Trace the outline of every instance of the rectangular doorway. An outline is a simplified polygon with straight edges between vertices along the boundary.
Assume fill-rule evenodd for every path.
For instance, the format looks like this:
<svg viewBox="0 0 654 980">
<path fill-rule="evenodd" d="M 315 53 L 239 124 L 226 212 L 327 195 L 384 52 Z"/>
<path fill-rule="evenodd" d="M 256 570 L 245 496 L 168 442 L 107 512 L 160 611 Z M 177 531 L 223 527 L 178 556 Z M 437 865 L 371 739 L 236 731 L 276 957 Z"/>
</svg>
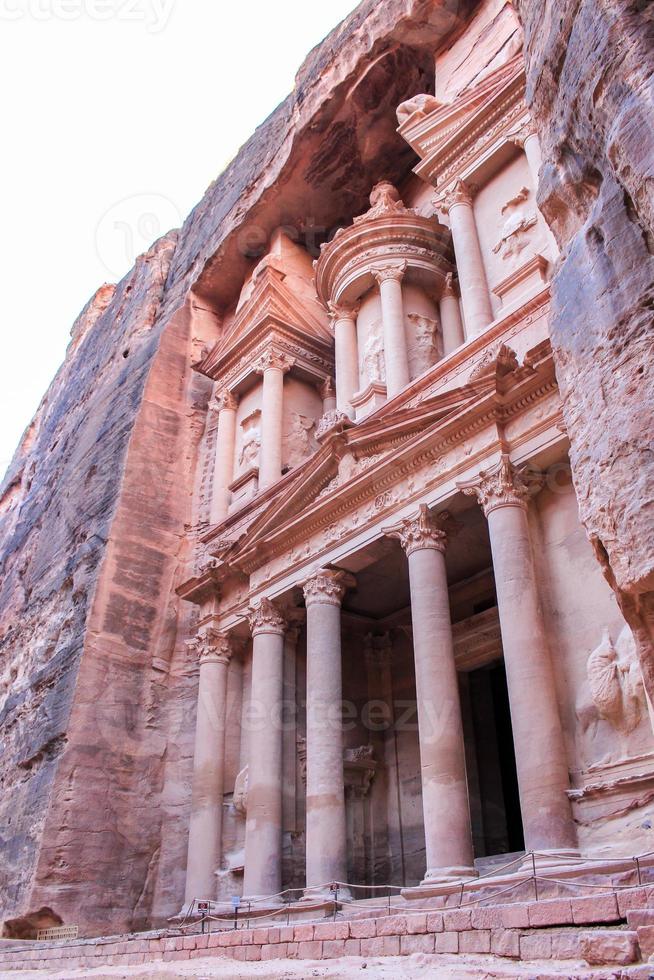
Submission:
<svg viewBox="0 0 654 980">
<path fill-rule="evenodd" d="M 479 669 L 471 671 L 462 678 L 462 695 L 469 791 L 475 858 L 519 852 L 524 849 L 524 843 L 507 684 L 503 661 L 496 661 Z"/>
</svg>

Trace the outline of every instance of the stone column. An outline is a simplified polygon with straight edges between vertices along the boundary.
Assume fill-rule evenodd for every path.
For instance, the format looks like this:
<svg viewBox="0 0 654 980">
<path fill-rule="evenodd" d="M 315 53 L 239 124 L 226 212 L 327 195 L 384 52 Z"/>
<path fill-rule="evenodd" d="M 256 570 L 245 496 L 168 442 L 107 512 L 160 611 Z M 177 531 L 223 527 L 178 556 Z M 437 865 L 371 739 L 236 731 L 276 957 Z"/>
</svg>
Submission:
<svg viewBox="0 0 654 980">
<path fill-rule="evenodd" d="M 463 730 L 450 615 L 445 559 L 448 526 L 453 523 L 444 515 L 434 518 L 423 504 L 415 518 L 405 520 L 385 533 L 399 539 L 408 557 L 411 598 L 424 822 L 426 843 L 427 870 L 424 883 L 475 874 L 467 786 Z"/>
<path fill-rule="evenodd" d="M 244 895 L 249 898 L 275 895 L 281 891 L 282 871 L 282 820 L 283 738 L 282 711 L 285 620 L 276 606 L 265 598 L 248 614 L 253 640 L 253 649 L 248 748 L 248 784 L 245 850 Z"/>
<path fill-rule="evenodd" d="M 515 468 L 507 455 L 502 455 L 499 464 L 470 481 L 457 485 L 465 494 L 476 496 L 488 520 L 503 648 L 509 695 L 525 843 L 527 850 L 566 852 L 576 849 L 576 838 L 568 796 L 569 778 L 565 744 L 559 714 L 554 676 L 539 599 L 527 514 L 529 496 L 540 487 L 540 482 L 529 479 Z"/>
<path fill-rule="evenodd" d="M 448 273 L 445 280 L 445 286 L 440 299 L 440 315 L 443 338 L 444 355 L 448 354 L 459 347 L 465 342 L 465 338 L 458 296 L 454 286 L 453 275 Z"/>
<path fill-rule="evenodd" d="M 346 588 L 354 584 L 354 579 L 345 572 L 321 569 L 304 584 L 307 613 L 307 785 L 306 808 L 306 883 L 308 892 L 313 893 L 333 881 L 345 882 L 347 878 L 347 853 L 343 755 L 342 716 L 341 604 Z"/>
<path fill-rule="evenodd" d="M 380 289 L 382 319 L 384 340 L 384 354 L 386 373 L 387 397 L 391 398 L 404 388 L 410 381 L 402 286 L 402 282 L 407 266 L 406 261 L 377 270 L 372 270 Z"/>
<path fill-rule="evenodd" d="M 259 361 L 255 369 L 263 376 L 262 421 L 259 479 L 259 489 L 264 489 L 274 484 L 281 478 L 282 462 L 284 376 L 294 364 L 293 360 L 282 353 L 272 350 L 266 352 Z"/>
<path fill-rule="evenodd" d="M 333 380 L 331 378 L 327 378 L 322 384 L 319 389 L 323 404 L 323 415 L 324 415 L 337 409 L 337 400 L 336 391 Z"/>
<path fill-rule="evenodd" d="M 531 123 L 525 129 L 516 139 L 515 142 L 524 149 L 532 176 L 535 190 L 537 191 L 539 183 L 539 175 L 542 159 L 539 139 L 535 129 Z"/>
<path fill-rule="evenodd" d="M 336 398 L 336 406 L 338 410 L 354 418 L 354 411 L 350 403 L 352 398 L 359 388 L 358 348 L 356 322 L 359 308 L 359 303 L 352 306 L 330 303 L 329 306 L 335 341 Z"/>
<path fill-rule="evenodd" d="M 191 813 L 189 829 L 185 898 L 187 905 L 194 899 L 214 899 L 216 892 L 216 872 L 219 868 L 221 859 L 226 696 L 228 667 L 232 654 L 232 646 L 228 636 L 208 626 L 189 644 L 197 651 L 200 662 Z"/>
<path fill-rule="evenodd" d="M 480 333 L 493 321 L 493 315 L 490 295 L 486 278 L 474 214 L 472 197 L 469 188 L 460 179 L 445 203 L 445 209 L 449 214 L 465 320 L 465 331 L 468 338 Z"/>
<path fill-rule="evenodd" d="M 227 518 L 231 494 L 228 487 L 234 478 L 234 459 L 235 449 L 237 400 L 231 392 L 226 389 L 216 399 L 219 409 L 210 518 L 212 524 L 219 524 Z"/>
</svg>

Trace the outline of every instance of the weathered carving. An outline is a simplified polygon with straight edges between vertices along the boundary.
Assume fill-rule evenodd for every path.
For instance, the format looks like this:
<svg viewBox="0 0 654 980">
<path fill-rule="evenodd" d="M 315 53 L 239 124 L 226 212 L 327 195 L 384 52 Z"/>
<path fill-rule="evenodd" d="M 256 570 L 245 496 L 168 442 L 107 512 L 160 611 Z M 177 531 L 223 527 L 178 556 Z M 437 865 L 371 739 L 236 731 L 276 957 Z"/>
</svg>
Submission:
<svg viewBox="0 0 654 980">
<path fill-rule="evenodd" d="M 248 784 L 249 780 L 249 767 L 247 764 L 238 774 L 235 781 L 233 796 L 233 805 L 235 810 L 240 814 L 245 817 L 247 813 Z"/>
<path fill-rule="evenodd" d="M 371 269 L 372 275 L 380 286 L 385 281 L 389 280 L 401 282 L 406 272 L 408 265 L 407 260 L 391 264 L 375 269 Z"/>
<path fill-rule="evenodd" d="M 531 239 L 530 229 L 536 226 L 538 219 L 535 210 L 527 211 L 523 206 L 531 196 L 529 189 L 523 186 L 512 198 L 503 205 L 501 213 L 507 216 L 498 241 L 492 248 L 492 253 L 500 255 L 501 259 L 505 261 L 520 254 L 527 246 Z"/>
<path fill-rule="evenodd" d="M 314 418 L 295 412 L 292 416 L 292 423 L 291 428 L 284 440 L 286 457 L 284 461 L 285 465 L 292 468 L 298 465 L 317 450 L 318 444 L 315 436 L 316 422 Z"/>
<path fill-rule="evenodd" d="M 335 409 L 324 414 L 319 421 L 315 433 L 316 439 L 321 440 L 327 435 L 334 432 L 342 432 L 344 428 L 348 427 L 352 422 L 348 415 L 337 409 Z"/>
<path fill-rule="evenodd" d="M 409 212 L 402 201 L 399 193 L 393 184 L 387 181 L 381 181 L 373 187 L 370 196 L 371 209 L 363 215 L 355 217 L 353 221 L 355 225 L 389 215 Z"/>
<path fill-rule="evenodd" d="M 307 606 L 313 603 L 322 603 L 340 606 L 347 588 L 354 587 L 356 582 L 353 576 L 343 570 L 323 569 L 319 570 L 303 583 L 303 591 Z"/>
<path fill-rule="evenodd" d="M 542 486 L 542 477 L 533 471 L 515 467 L 507 454 L 502 454 L 500 462 L 489 470 L 481 471 L 476 479 L 457 483 L 457 488 L 468 496 L 476 496 L 487 518 L 494 509 L 505 506 L 519 506 L 526 509 L 529 500 Z"/>
<path fill-rule="evenodd" d="M 238 407 L 238 400 L 234 394 L 227 388 L 222 388 L 216 392 L 214 400 L 215 407 L 219 412 L 225 410 L 231 410 L 235 411 Z"/>
<path fill-rule="evenodd" d="M 263 598 L 255 606 L 251 607 L 247 615 L 250 628 L 253 637 L 260 633 L 284 633 L 287 624 L 285 619 L 278 607 L 269 599 Z"/>
<path fill-rule="evenodd" d="M 576 710 L 587 760 L 605 764 L 629 756 L 629 736 L 637 729 L 647 712 L 644 684 L 639 664 L 634 636 L 629 627 L 625 625 L 614 645 L 609 631 L 605 629 L 600 643 L 589 656 L 586 667 L 587 685 L 577 703 Z M 611 739 L 607 741 L 611 748 L 599 761 L 592 758 L 600 753 L 598 725 L 602 721 L 608 723 L 614 731 Z"/>
<path fill-rule="evenodd" d="M 363 349 L 361 361 L 361 374 L 370 382 L 379 381 L 385 383 L 386 379 L 385 357 L 384 354 L 383 342 L 377 330 L 379 326 L 373 325 L 376 329 L 371 328 Z"/>
<path fill-rule="evenodd" d="M 517 369 L 519 364 L 517 356 L 514 350 L 503 342 L 499 342 L 486 350 L 479 359 L 470 373 L 470 381 L 476 381 L 496 375 L 503 376 Z"/>
<path fill-rule="evenodd" d="M 422 314 L 416 313 L 409 313 L 406 318 L 413 324 L 415 333 L 415 344 L 410 350 L 411 365 L 415 374 L 421 373 L 436 363 L 443 355 L 443 348 L 439 322 Z"/>
<path fill-rule="evenodd" d="M 426 505 L 421 505 L 415 517 L 405 519 L 396 525 L 382 529 L 388 537 L 397 538 L 408 556 L 419 550 L 432 549 L 444 552 L 447 546 L 448 536 L 456 531 L 456 525 L 447 511 L 437 515 L 432 515 Z"/>
<path fill-rule="evenodd" d="M 210 626 L 202 627 L 195 637 L 187 641 L 187 647 L 197 658 L 201 666 L 207 663 L 216 663 L 228 665 L 232 657 L 234 650 L 230 636 Z"/>
<path fill-rule="evenodd" d="M 401 125 L 415 113 L 420 113 L 423 117 L 441 108 L 442 104 L 434 96 L 426 94 L 420 94 L 402 103 L 397 107 L 396 114 L 399 126 Z"/>
<path fill-rule="evenodd" d="M 261 412 L 258 410 L 251 414 L 241 422 L 242 433 L 241 436 L 241 447 L 239 455 L 239 467 L 242 472 L 246 471 L 259 465 L 261 441 Z"/>
</svg>

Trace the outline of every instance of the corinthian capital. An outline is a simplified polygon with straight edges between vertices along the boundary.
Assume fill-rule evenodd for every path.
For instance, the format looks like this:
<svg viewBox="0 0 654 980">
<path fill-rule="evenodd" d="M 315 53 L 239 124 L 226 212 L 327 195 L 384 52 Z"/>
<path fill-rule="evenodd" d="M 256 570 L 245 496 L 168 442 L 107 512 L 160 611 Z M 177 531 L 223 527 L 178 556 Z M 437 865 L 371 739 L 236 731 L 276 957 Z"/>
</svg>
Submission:
<svg viewBox="0 0 654 980">
<path fill-rule="evenodd" d="M 219 412 L 225 410 L 231 410 L 235 411 L 238 407 L 238 400 L 234 394 L 227 388 L 223 388 L 216 392 L 214 402 L 216 407 Z"/>
<path fill-rule="evenodd" d="M 284 617 L 277 606 L 267 598 L 263 598 L 248 611 L 248 619 L 251 632 L 253 637 L 260 633 L 273 633 L 282 634 L 286 631 L 287 624 Z"/>
<path fill-rule="evenodd" d="M 502 454 L 499 462 L 492 468 L 480 471 L 478 477 L 472 480 L 457 483 L 457 488 L 467 495 L 476 497 L 487 518 L 497 508 L 511 506 L 526 509 L 530 498 L 536 494 L 542 485 L 542 478 L 537 474 L 516 468 L 507 454 Z"/>
<path fill-rule="evenodd" d="M 465 204 L 472 206 L 474 187 L 459 179 L 448 192 L 446 192 L 439 205 L 440 210 L 446 214 L 450 211 L 452 207 L 458 204 Z"/>
<path fill-rule="evenodd" d="M 319 603 L 340 606 L 347 588 L 354 587 L 356 582 L 353 576 L 343 570 L 321 569 L 302 584 L 307 607 L 312 604 Z"/>
<path fill-rule="evenodd" d="M 285 374 L 295 365 L 295 360 L 284 353 L 274 349 L 270 349 L 263 353 L 254 366 L 256 373 L 263 374 L 266 370 L 273 369 L 280 370 Z"/>
<path fill-rule="evenodd" d="M 234 646 L 229 634 L 221 632 L 213 627 L 203 627 L 198 632 L 195 637 L 187 642 L 187 646 L 197 657 L 201 666 L 210 663 L 216 663 L 228 666 L 234 652 Z"/>
<path fill-rule="evenodd" d="M 416 516 L 404 519 L 396 525 L 382 530 L 389 537 L 398 539 L 408 557 L 415 551 L 431 549 L 445 553 L 449 536 L 456 532 L 458 525 L 447 511 L 437 515 L 432 515 L 426 505 L 421 505 Z"/>
<path fill-rule="evenodd" d="M 404 260 L 381 268 L 371 270 L 372 274 L 380 286 L 384 281 L 391 280 L 401 282 L 407 270 L 407 261 Z"/>
<path fill-rule="evenodd" d="M 354 320 L 358 315 L 360 308 L 360 300 L 353 303 L 337 303 L 330 301 L 328 304 L 329 315 L 332 322 L 332 327 L 339 320 Z"/>
</svg>

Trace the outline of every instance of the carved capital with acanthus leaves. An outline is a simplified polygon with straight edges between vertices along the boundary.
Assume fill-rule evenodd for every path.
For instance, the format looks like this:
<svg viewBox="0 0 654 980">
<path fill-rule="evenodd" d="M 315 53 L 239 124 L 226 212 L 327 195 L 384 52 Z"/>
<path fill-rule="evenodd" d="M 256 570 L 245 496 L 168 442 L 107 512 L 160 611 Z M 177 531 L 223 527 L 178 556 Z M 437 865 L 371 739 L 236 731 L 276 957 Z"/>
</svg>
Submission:
<svg viewBox="0 0 654 980">
<path fill-rule="evenodd" d="M 287 621 L 276 604 L 267 598 L 263 598 L 248 611 L 248 618 L 251 634 L 254 637 L 262 633 L 284 634 L 287 627 Z"/>
<path fill-rule="evenodd" d="M 216 392 L 214 400 L 214 405 L 218 412 L 227 411 L 236 411 L 238 407 L 238 399 L 229 389 L 223 388 Z"/>
<path fill-rule="evenodd" d="M 454 277 L 454 273 L 448 273 L 445 277 L 442 293 L 442 297 L 451 297 L 458 298 L 459 293 Z"/>
<path fill-rule="evenodd" d="M 356 586 L 356 580 L 352 575 L 342 570 L 332 569 L 320 569 L 302 584 L 307 607 L 319 603 L 340 606 L 347 589 Z"/>
<path fill-rule="evenodd" d="M 460 179 L 456 182 L 438 203 L 439 209 L 446 214 L 456 205 L 461 204 L 472 206 L 475 187 Z"/>
<path fill-rule="evenodd" d="M 502 454 L 499 462 L 492 468 L 480 471 L 478 477 L 472 480 L 457 483 L 457 488 L 466 495 L 475 496 L 487 517 L 495 510 L 502 507 L 519 507 L 526 510 L 530 499 L 541 489 L 543 481 L 542 476 L 530 470 L 516 468 L 507 454 Z"/>
<path fill-rule="evenodd" d="M 344 303 L 336 303 L 331 300 L 328 304 L 329 316 L 333 330 L 336 323 L 341 320 L 351 321 L 355 321 L 358 315 L 360 308 L 360 300 L 350 304 Z"/>
<path fill-rule="evenodd" d="M 403 260 L 386 266 L 371 270 L 372 274 L 379 285 L 386 281 L 391 281 L 402 282 L 407 269 L 407 261 Z"/>
<path fill-rule="evenodd" d="M 234 644 L 229 634 L 222 632 L 211 626 L 207 626 L 200 629 L 194 638 L 186 642 L 188 649 L 196 655 L 201 667 L 206 664 L 219 664 L 225 666 L 229 664 L 234 652 Z"/>
<path fill-rule="evenodd" d="M 258 374 L 263 374 L 269 370 L 281 370 L 284 374 L 291 370 L 295 363 L 295 359 L 280 351 L 274 349 L 270 349 L 263 353 L 253 367 Z"/>
<path fill-rule="evenodd" d="M 431 514 L 427 505 L 421 505 L 416 516 L 404 519 L 396 525 L 382 530 L 389 537 L 398 539 L 407 556 L 418 550 L 435 550 L 444 553 L 447 547 L 449 537 L 457 531 L 459 526 L 447 511 L 435 515 Z"/>
</svg>

